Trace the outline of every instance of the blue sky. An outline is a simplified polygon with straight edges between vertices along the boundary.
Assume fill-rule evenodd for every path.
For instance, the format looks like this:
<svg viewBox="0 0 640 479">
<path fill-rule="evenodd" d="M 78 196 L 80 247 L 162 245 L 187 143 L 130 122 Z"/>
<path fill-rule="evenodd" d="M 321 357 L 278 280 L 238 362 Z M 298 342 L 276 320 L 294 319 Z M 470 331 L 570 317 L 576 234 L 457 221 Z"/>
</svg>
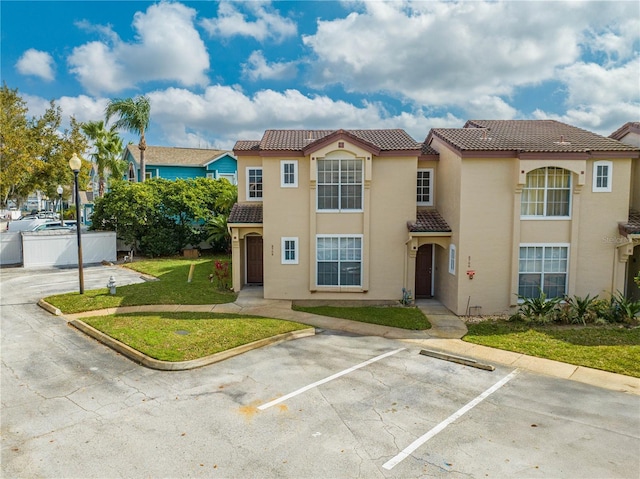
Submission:
<svg viewBox="0 0 640 479">
<path fill-rule="evenodd" d="M 607 136 L 627 121 L 640 120 L 640 1 L 573 2 L 523 1 L 392 1 L 179 2 L 115 1 L 1 1 L 1 81 L 19 90 L 34 115 L 41 114 L 52 99 L 62 108 L 64 116 L 84 121 L 101 119 L 108 99 L 146 94 L 150 97 L 152 122 L 147 138 L 148 144 L 231 149 L 237 139 L 259 139 L 265 129 L 403 128 L 421 142 L 432 127 L 462 127 L 467 119 L 557 119 Z M 138 140 L 124 133 L 126 140 Z"/>
</svg>

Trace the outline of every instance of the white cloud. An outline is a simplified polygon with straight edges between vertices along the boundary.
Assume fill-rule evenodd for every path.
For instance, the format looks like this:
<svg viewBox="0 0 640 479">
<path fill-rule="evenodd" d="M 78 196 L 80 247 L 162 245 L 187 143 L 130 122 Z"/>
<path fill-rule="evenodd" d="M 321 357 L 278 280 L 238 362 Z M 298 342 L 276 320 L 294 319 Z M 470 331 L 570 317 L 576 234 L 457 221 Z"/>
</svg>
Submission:
<svg viewBox="0 0 640 479">
<path fill-rule="evenodd" d="M 542 110 L 536 110 L 533 114 L 533 119 L 553 119 L 579 127 L 599 134 L 604 136 L 608 136 L 628 121 L 636 121 L 640 112 L 640 104 L 622 103 L 604 105 L 591 105 L 578 108 L 572 108 L 561 114 L 548 113 Z"/>
<path fill-rule="evenodd" d="M 80 24 L 81 28 L 99 30 L 106 38 L 102 41 L 94 41 L 75 48 L 68 59 L 70 71 L 75 74 L 85 89 L 94 94 L 118 92 L 133 87 L 142 82 L 157 81 L 175 81 L 184 86 L 206 85 L 208 81 L 206 72 L 209 68 L 209 58 L 205 45 L 194 26 L 195 10 L 178 3 L 163 2 L 150 6 L 144 13 L 139 12 L 134 15 L 133 27 L 137 34 L 136 41 L 130 43 L 121 41 L 117 34 L 106 27 L 90 27 L 84 22 Z"/>
<path fill-rule="evenodd" d="M 296 62 L 279 62 L 267 63 L 266 59 L 261 51 L 253 51 L 247 62 L 242 67 L 243 75 L 253 81 L 262 80 L 278 80 L 294 78 L 297 73 L 297 66 Z"/>
<path fill-rule="evenodd" d="M 407 99 L 419 105 L 458 107 L 473 113 L 491 112 L 489 107 L 492 101 L 497 109 L 491 117 L 503 116 L 512 117 L 517 111 L 506 102 L 519 88 L 534 86 L 557 78 L 558 72 L 580 60 L 586 46 L 592 51 L 618 58 L 627 57 L 637 36 L 637 6 L 632 2 L 613 2 L 605 4 L 594 2 L 435 2 L 406 1 L 402 2 L 361 2 L 359 10 L 343 18 L 328 21 L 318 20 L 316 34 L 303 36 L 303 42 L 312 50 L 317 59 L 312 77 L 314 86 L 321 87 L 328 83 L 341 83 L 347 91 L 370 92 L 384 92 Z M 601 25 L 600 30 L 593 30 L 591 25 Z"/>
<path fill-rule="evenodd" d="M 238 139 L 260 139 L 266 129 L 280 128 L 287 129 L 305 128 L 310 129 L 403 128 L 417 140 L 422 141 L 431 127 L 462 126 L 465 121 L 451 116 L 429 118 L 421 111 L 390 116 L 378 105 L 370 103 L 360 106 L 322 96 L 307 96 L 296 90 L 278 92 L 271 90 L 262 90 L 250 96 L 228 86 L 209 86 L 201 95 L 178 87 L 149 93 L 152 104 L 152 119 L 155 126 L 159 127 L 168 144 L 187 146 L 197 146 L 207 142 L 221 148 L 230 149 Z"/>
<path fill-rule="evenodd" d="M 607 68 L 594 63 L 578 62 L 560 70 L 558 77 L 567 85 L 568 91 L 567 105 L 572 106 L 578 106 L 590 104 L 607 104 L 621 102 L 640 102 L 640 56 L 619 67 Z"/>
<path fill-rule="evenodd" d="M 16 68 L 20 74 L 25 75 L 35 76 L 47 81 L 52 81 L 55 76 L 54 72 L 55 64 L 53 57 L 49 53 L 33 49 L 27 49 L 16 63 Z"/>
<path fill-rule="evenodd" d="M 279 12 L 271 7 L 269 2 L 254 1 L 237 4 L 224 1 L 219 4 L 217 17 L 202 20 L 201 24 L 210 35 L 224 37 L 241 36 L 250 37 L 262 42 L 267 39 L 271 39 L 277 42 L 297 34 L 297 26 L 292 20 L 281 16 Z M 239 7 L 244 7 L 256 20 L 248 20 L 249 15 L 241 12 Z"/>
</svg>

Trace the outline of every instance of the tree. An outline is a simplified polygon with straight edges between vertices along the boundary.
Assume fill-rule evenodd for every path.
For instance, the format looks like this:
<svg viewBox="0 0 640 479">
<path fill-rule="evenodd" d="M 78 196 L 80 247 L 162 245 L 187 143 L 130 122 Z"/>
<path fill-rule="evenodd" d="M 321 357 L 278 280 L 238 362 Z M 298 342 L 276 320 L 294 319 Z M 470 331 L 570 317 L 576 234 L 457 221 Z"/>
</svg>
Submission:
<svg viewBox="0 0 640 479">
<path fill-rule="evenodd" d="M 62 111 L 53 101 L 41 117 L 29 118 L 26 104 L 20 96 L 17 89 L 10 89 L 4 83 L 0 91 L 1 108 L 0 113 L 0 200 L 4 206 L 10 199 L 20 203 L 36 190 L 41 190 L 52 199 L 57 197 L 56 189 L 58 185 L 71 185 L 73 181 L 73 174 L 68 166 L 68 160 L 74 152 L 81 155 L 86 149 L 87 143 L 80 131 L 79 123 L 71 118 L 70 129 L 61 130 L 62 120 Z M 84 164 L 80 174 L 80 184 L 87 184 L 89 166 Z"/>
<path fill-rule="evenodd" d="M 123 161 L 118 157 L 121 155 L 123 148 L 122 140 L 117 133 L 115 125 L 107 129 L 103 121 L 90 121 L 82 125 L 82 130 L 87 137 L 93 142 L 94 149 L 91 156 L 96 166 L 99 179 L 99 197 L 103 197 L 105 189 L 105 171 L 108 170 L 117 178 L 122 178 L 124 168 L 122 165 Z"/>
<path fill-rule="evenodd" d="M 146 177 L 146 167 L 144 157 L 144 153 L 146 148 L 145 131 L 148 129 L 150 121 L 150 99 L 146 96 L 142 95 L 135 98 L 116 99 L 112 99 L 108 104 L 105 111 L 105 116 L 107 124 L 114 115 L 118 115 L 118 119 L 114 123 L 114 128 L 123 129 L 140 135 L 138 147 L 140 151 L 140 169 L 141 181 L 144 182 Z"/>
<path fill-rule="evenodd" d="M 205 226 L 212 218 L 226 222 L 227 209 L 221 208 L 222 198 L 234 197 L 237 193 L 237 189 L 227 181 L 202 178 L 171 181 L 160 178 L 141 183 L 117 182 L 103 197 L 96 200 L 92 221 L 92 229 L 115 230 L 120 238 L 137 250 L 148 256 L 160 256 L 173 254 L 190 245 L 196 245 L 205 240 L 210 233 Z M 225 243 L 215 243 L 219 246 L 226 247 Z"/>
<path fill-rule="evenodd" d="M 2 205 L 5 206 L 10 198 L 19 202 L 27 197 L 33 189 L 33 182 L 32 175 L 37 166 L 35 155 L 33 149 L 34 144 L 31 140 L 31 130 L 27 116 L 28 110 L 24 101 L 19 95 L 17 89 L 11 90 L 4 83 L 0 91 L 0 100 L 1 104 L 0 115 L 0 198 Z"/>
</svg>

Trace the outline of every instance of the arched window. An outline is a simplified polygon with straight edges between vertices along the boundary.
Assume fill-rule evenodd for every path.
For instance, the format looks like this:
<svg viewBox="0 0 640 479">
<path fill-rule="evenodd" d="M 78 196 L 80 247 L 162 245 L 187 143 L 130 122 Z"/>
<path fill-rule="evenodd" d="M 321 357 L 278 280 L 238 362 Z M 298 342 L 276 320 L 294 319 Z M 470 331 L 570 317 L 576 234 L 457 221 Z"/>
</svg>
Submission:
<svg viewBox="0 0 640 479">
<path fill-rule="evenodd" d="M 571 183 L 571 172 L 562 168 L 554 167 L 546 167 L 530 171 L 526 177 L 526 183 L 522 191 L 521 204 L 521 217 L 570 217 Z"/>
</svg>

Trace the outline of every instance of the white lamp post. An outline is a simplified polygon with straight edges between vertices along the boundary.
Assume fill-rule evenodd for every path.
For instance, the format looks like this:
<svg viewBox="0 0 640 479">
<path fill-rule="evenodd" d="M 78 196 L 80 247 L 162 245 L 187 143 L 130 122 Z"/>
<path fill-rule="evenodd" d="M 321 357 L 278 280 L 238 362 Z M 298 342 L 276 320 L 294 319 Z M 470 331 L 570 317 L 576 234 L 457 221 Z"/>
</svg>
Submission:
<svg viewBox="0 0 640 479">
<path fill-rule="evenodd" d="M 81 166 L 81 162 L 76 153 L 74 153 L 69 161 L 69 165 L 74 174 L 75 201 L 76 203 L 77 242 L 78 258 L 79 284 L 79 293 L 83 295 L 84 291 L 83 262 L 82 257 L 81 231 L 80 212 L 80 203 L 78 181 L 78 176 Z"/>
<path fill-rule="evenodd" d="M 64 225 L 63 220 L 62 197 L 63 189 L 61 185 L 58 185 L 57 189 L 56 190 L 59 196 L 59 201 L 60 219 L 60 223 L 62 227 Z"/>
</svg>

